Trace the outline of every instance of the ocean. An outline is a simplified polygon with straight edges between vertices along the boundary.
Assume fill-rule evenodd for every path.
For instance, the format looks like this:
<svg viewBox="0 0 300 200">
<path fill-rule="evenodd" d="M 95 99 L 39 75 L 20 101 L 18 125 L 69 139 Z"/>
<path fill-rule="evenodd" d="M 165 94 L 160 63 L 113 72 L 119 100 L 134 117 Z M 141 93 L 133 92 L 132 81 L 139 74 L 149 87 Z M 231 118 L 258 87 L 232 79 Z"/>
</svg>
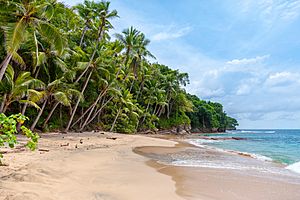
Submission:
<svg viewBox="0 0 300 200">
<path fill-rule="evenodd" d="M 209 148 L 220 151 L 245 155 L 250 156 L 258 160 L 266 162 L 279 163 L 283 165 L 284 170 L 280 170 L 280 173 L 288 171 L 292 171 L 300 174 L 300 130 L 284 130 L 242 130 L 228 131 L 223 134 L 206 134 L 204 139 L 202 133 L 198 139 L 196 135 L 186 141 L 192 144 L 201 147 Z M 226 161 L 219 159 L 209 159 L 205 160 L 189 159 L 182 159 L 178 160 L 174 160 L 172 164 L 187 166 L 193 166 L 217 168 L 237 168 L 241 169 L 245 167 L 255 169 L 259 166 L 259 170 L 262 170 L 275 171 L 267 166 L 260 167 L 262 166 L 254 163 L 252 165 L 248 163 L 244 165 L 242 162 L 235 162 L 234 160 Z"/>
</svg>

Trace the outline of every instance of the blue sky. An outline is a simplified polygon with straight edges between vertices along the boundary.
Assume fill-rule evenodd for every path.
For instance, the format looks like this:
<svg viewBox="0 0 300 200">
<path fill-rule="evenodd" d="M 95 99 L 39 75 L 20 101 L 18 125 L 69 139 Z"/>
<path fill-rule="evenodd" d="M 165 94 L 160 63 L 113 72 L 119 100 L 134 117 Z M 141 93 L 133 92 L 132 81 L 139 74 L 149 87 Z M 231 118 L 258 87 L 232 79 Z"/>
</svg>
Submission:
<svg viewBox="0 0 300 200">
<path fill-rule="evenodd" d="M 111 7 L 118 10 L 120 18 L 113 21 L 115 32 L 120 32 L 131 25 L 144 32 L 151 41 L 149 48 L 152 53 L 157 57 L 157 61 L 184 72 L 189 72 L 191 83 L 186 89 L 190 92 L 197 95 L 202 99 L 222 102 L 227 113 L 239 120 L 240 128 L 300 128 L 300 0 L 188 0 L 181 1 L 167 0 L 111 0 Z M 67 4 L 72 5 L 82 2 L 81 0 L 63 0 Z"/>
</svg>

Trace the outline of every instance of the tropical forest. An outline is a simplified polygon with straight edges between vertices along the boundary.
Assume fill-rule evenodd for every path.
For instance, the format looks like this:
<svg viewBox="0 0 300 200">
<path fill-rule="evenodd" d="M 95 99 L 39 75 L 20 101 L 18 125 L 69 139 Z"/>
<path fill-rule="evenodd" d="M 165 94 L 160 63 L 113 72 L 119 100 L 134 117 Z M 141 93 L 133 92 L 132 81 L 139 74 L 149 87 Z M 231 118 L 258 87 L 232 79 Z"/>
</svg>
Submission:
<svg viewBox="0 0 300 200">
<path fill-rule="evenodd" d="M 236 120 L 228 116 L 220 103 L 203 100 L 196 96 L 186 92 L 185 87 L 189 82 L 188 74 L 159 63 L 154 56 L 148 49 L 150 41 L 142 32 L 133 27 L 129 27 L 118 34 L 114 32 L 113 22 L 119 18 L 118 12 L 111 7 L 109 1 L 98 1 L 86 0 L 82 3 L 72 7 L 66 5 L 56 0 L 0 0 L 0 7 L 0 142 L 0 146 L 10 138 L 12 146 L 15 140 L 15 133 L 22 132 L 27 136 L 32 139 L 28 146 L 33 148 L 38 136 L 34 132 L 48 132 L 52 131 L 71 132 L 79 132 L 97 130 L 125 133 L 136 133 L 148 131 L 156 131 L 182 127 L 191 132 L 218 131 L 223 131 L 227 129 L 234 129 L 238 124 Z"/>
</svg>

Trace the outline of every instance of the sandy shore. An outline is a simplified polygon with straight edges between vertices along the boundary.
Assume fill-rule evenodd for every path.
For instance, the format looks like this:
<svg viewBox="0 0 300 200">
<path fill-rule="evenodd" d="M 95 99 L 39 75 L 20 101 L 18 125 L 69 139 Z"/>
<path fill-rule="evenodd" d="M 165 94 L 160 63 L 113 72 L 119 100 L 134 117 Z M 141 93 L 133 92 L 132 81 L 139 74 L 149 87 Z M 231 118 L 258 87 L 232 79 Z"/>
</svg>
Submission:
<svg viewBox="0 0 300 200">
<path fill-rule="evenodd" d="M 5 167 L 0 167 L 0 200 L 90 200 L 94 200 L 98 199 L 109 200 L 161 199 L 171 200 L 182 199 L 175 192 L 176 188 L 174 182 L 171 177 L 157 172 L 155 169 L 144 164 L 148 159 L 137 154 L 133 153 L 132 149 L 138 146 L 158 145 L 159 146 L 173 146 L 175 142 L 141 136 L 113 134 L 107 133 L 103 134 L 97 133 L 84 133 L 80 134 L 70 134 L 66 135 L 54 134 L 47 134 L 40 139 L 39 146 L 40 151 L 31 152 L 27 151 L 5 154 L 5 163 L 10 165 Z"/>
<path fill-rule="evenodd" d="M 152 160 L 151 160 L 146 163 L 161 173 L 172 177 L 175 182 L 177 194 L 185 199 L 190 200 L 257 200 L 300 200 L 300 176 L 291 176 L 268 173 L 260 173 L 254 170 L 243 171 L 228 169 L 220 169 L 193 167 L 184 167 L 180 166 L 164 165 Z M 203 156 L 207 157 L 212 156 L 223 156 L 228 157 L 232 156 L 240 159 L 249 160 L 249 163 L 253 162 L 259 165 L 261 164 L 272 165 L 272 167 L 282 167 L 281 165 L 274 163 L 259 163 L 262 162 L 246 156 L 233 155 L 219 152 L 212 150 L 195 147 L 182 143 L 177 145 L 174 147 L 139 147 L 134 150 L 135 152 L 150 158 L 168 157 L 171 155 L 191 153 L 187 150 L 196 148 L 204 152 Z"/>
<path fill-rule="evenodd" d="M 39 150 L 33 152 L 16 149 L 17 153 L 6 153 L 4 162 L 9 166 L 0 167 L 0 200 L 94 200 L 98 199 L 105 200 L 151 200 L 174 200 L 178 199 L 205 200 L 251 200 L 255 199 L 270 200 L 300 200 L 300 179 L 290 179 L 285 177 L 259 176 L 250 172 L 242 173 L 231 170 L 185 167 L 179 167 L 161 164 L 151 159 L 152 155 L 159 155 L 179 153 L 192 146 L 168 140 L 135 135 L 127 135 L 107 133 L 75 133 L 66 135 L 58 134 L 52 134 L 42 135 L 39 145 Z M 215 151 L 205 151 L 203 155 L 215 155 Z"/>
</svg>

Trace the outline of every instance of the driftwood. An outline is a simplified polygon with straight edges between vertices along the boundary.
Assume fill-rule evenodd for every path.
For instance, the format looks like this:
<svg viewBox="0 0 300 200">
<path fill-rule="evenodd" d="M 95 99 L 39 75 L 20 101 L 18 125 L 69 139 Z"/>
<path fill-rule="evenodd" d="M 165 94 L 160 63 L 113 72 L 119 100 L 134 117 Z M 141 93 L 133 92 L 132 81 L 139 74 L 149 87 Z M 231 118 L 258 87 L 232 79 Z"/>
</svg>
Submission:
<svg viewBox="0 0 300 200">
<path fill-rule="evenodd" d="M 38 149 L 38 151 L 47 152 L 51 151 L 48 149 Z"/>
<path fill-rule="evenodd" d="M 118 138 L 116 137 L 106 137 L 106 139 L 116 140 Z"/>
<path fill-rule="evenodd" d="M 62 147 L 69 146 L 69 143 L 65 144 L 61 144 L 60 146 Z"/>
</svg>

